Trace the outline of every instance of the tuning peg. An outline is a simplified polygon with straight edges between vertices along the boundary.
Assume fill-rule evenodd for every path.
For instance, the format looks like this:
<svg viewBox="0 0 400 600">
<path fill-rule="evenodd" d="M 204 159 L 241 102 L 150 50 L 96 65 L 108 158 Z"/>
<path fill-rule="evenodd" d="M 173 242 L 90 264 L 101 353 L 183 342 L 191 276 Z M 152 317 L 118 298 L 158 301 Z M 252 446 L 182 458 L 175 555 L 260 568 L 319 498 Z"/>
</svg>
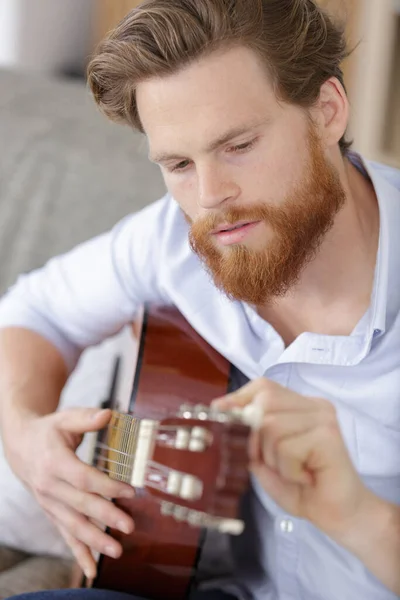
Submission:
<svg viewBox="0 0 400 600">
<path fill-rule="evenodd" d="M 241 534 L 244 530 L 244 522 L 238 519 L 220 519 L 219 524 L 218 522 L 217 528 L 221 533 L 225 533 L 236 536 Z"/>
<path fill-rule="evenodd" d="M 178 413 L 178 417 L 189 419 L 208 420 L 212 411 L 208 406 L 200 404 L 189 404 L 187 403 L 180 406 Z"/>
<path fill-rule="evenodd" d="M 193 501 L 201 498 L 203 491 L 203 485 L 201 480 L 191 475 L 174 470 L 170 470 L 168 476 L 167 485 L 166 489 L 167 493 L 176 496 L 178 496 L 183 499 Z"/>
<path fill-rule="evenodd" d="M 251 403 L 244 407 L 234 407 L 225 411 L 220 411 L 217 409 L 211 409 L 209 416 L 210 419 L 222 423 L 238 422 L 248 426 L 252 429 L 258 429 L 263 420 L 264 410 L 262 406 L 255 403 Z"/>
<path fill-rule="evenodd" d="M 264 411 L 262 406 L 255 403 L 251 403 L 244 407 L 235 407 L 225 411 L 221 411 L 215 408 L 199 404 L 196 405 L 186 404 L 181 405 L 177 415 L 182 418 L 189 419 L 210 420 L 222 423 L 237 422 L 247 425 L 253 429 L 257 429 L 260 425 L 264 415 Z"/>
<path fill-rule="evenodd" d="M 194 510 L 190 510 L 187 519 L 188 524 L 195 527 L 203 527 L 204 525 L 206 514 L 202 512 Z"/>
<path fill-rule="evenodd" d="M 220 531 L 218 532 L 231 535 L 240 535 L 244 529 L 244 522 L 239 519 L 230 519 L 213 516 L 203 512 L 194 510 L 178 505 L 169 502 L 163 501 L 160 508 L 162 516 L 171 516 L 176 520 L 180 522 L 185 522 L 192 526 Z"/>
<path fill-rule="evenodd" d="M 174 505 L 173 514 L 172 516 L 178 521 L 183 522 L 187 522 L 188 512 L 189 514 L 189 509 L 185 507 L 178 505 Z"/>
<path fill-rule="evenodd" d="M 209 431 L 202 427 L 193 427 L 191 431 L 189 444 L 188 449 L 195 452 L 203 452 L 206 448 L 206 447 L 210 445 L 212 441 L 212 436 Z"/>
<path fill-rule="evenodd" d="M 262 423 L 264 415 L 264 411 L 263 407 L 259 404 L 251 403 L 242 408 L 238 407 L 233 408 L 229 412 L 244 424 L 248 426 L 252 429 L 258 429 Z"/>
<path fill-rule="evenodd" d="M 172 502 L 162 501 L 160 507 L 160 511 L 163 516 L 172 516 L 173 514 L 174 505 Z"/>
<path fill-rule="evenodd" d="M 175 443 L 174 445 L 176 449 L 188 449 L 190 441 L 191 435 L 190 431 L 191 430 L 186 427 L 180 427 L 177 429 Z"/>
<path fill-rule="evenodd" d="M 189 475 L 184 475 L 182 479 L 179 494 L 180 497 L 186 500 L 194 501 L 200 499 L 202 495 L 203 491 L 203 484 L 201 480 L 196 477 Z"/>
<path fill-rule="evenodd" d="M 179 409 L 177 416 L 182 418 L 189 419 L 193 418 L 194 416 L 194 405 L 188 404 L 182 404 Z"/>
<path fill-rule="evenodd" d="M 210 412 L 208 407 L 204 405 L 198 404 L 194 407 L 195 418 L 196 418 L 200 420 L 207 420 L 209 417 Z"/>
</svg>

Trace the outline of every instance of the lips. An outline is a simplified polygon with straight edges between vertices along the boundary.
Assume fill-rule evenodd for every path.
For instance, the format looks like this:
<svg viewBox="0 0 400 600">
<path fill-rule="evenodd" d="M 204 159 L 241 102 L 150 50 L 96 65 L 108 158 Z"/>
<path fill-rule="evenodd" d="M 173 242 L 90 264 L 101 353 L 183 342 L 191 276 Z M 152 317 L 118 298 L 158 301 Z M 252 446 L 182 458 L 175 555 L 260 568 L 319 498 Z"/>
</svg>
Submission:
<svg viewBox="0 0 400 600">
<path fill-rule="evenodd" d="M 250 224 L 250 222 L 246 221 L 240 221 L 233 224 L 228 224 L 226 223 L 222 224 L 215 229 L 210 233 L 215 234 L 217 234 L 223 232 L 228 232 L 233 231 L 242 227 Z"/>
<path fill-rule="evenodd" d="M 234 224 L 225 224 L 217 229 L 214 235 L 219 244 L 223 246 L 230 246 L 236 244 L 243 243 L 248 236 L 261 222 L 260 221 L 252 222 L 242 221 Z M 224 227 L 228 227 L 228 229 L 224 229 Z"/>
</svg>

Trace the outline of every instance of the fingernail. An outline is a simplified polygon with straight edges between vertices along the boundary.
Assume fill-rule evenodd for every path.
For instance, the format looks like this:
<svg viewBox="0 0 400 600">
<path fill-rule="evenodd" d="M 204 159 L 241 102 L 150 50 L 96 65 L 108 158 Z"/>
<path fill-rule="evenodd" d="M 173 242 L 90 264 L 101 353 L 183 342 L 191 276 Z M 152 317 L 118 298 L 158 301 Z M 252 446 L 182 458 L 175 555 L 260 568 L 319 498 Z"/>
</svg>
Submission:
<svg viewBox="0 0 400 600">
<path fill-rule="evenodd" d="M 96 412 L 92 414 L 91 418 L 92 420 L 96 420 L 103 412 L 104 414 L 104 410 L 97 410 Z"/>
<path fill-rule="evenodd" d="M 120 492 L 118 493 L 118 497 L 121 498 L 131 499 L 135 497 L 135 492 L 133 488 L 127 488 L 120 490 Z"/>
<path fill-rule="evenodd" d="M 227 401 L 223 400 L 219 401 L 218 401 L 214 404 L 212 404 L 212 408 L 215 410 L 220 411 L 225 411 L 225 410 L 230 408 L 231 404 Z"/>
<path fill-rule="evenodd" d="M 211 407 L 217 407 L 224 402 L 224 399 L 220 398 L 216 398 L 218 399 L 214 399 L 211 403 Z"/>
<path fill-rule="evenodd" d="M 126 534 L 130 534 L 132 531 L 132 525 L 129 523 L 121 520 L 117 522 L 116 527 L 121 531 Z"/>
<path fill-rule="evenodd" d="M 115 548 L 112 546 L 106 546 L 105 550 L 105 554 L 106 554 L 109 556 L 114 558 L 118 558 L 119 556 L 119 551 Z"/>
<path fill-rule="evenodd" d="M 93 579 L 94 579 L 95 575 L 92 568 L 90 567 L 88 567 L 84 569 L 84 573 L 86 578 L 90 580 Z"/>
</svg>

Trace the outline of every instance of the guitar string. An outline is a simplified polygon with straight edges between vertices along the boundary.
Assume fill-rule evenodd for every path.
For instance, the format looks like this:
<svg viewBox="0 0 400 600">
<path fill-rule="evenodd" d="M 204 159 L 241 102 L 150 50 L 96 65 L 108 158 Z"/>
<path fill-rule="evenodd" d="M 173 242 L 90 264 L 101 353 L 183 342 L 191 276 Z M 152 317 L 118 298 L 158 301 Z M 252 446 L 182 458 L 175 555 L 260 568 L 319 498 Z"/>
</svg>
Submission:
<svg viewBox="0 0 400 600">
<path fill-rule="evenodd" d="M 127 426 L 123 428 L 123 430 L 121 434 L 120 435 L 121 440 L 120 438 L 121 444 L 118 446 L 121 447 L 125 452 L 126 450 L 126 441 L 128 429 L 129 429 L 131 424 L 131 420 L 125 420 Z M 120 470 L 120 475 L 125 479 L 124 467 L 123 463 Z M 119 420 L 122 420 L 120 416 Z"/>
<path fill-rule="evenodd" d="M 101 442 L 100 442 L 96 444 L 95 448 L 98 448 L 106 450 L 114 450 L 116 453 L 131 457 L 129 454 L 110 446 Z"/>
<path fill-rule="evenodd" d="M 109 428 L 109 435 L 116 435 L 117 443 L 113 446 L 98 441 L 95 446 L 95 450 L 104 450 L 117 459 L 116 455 L 120 455 L 121 458 L 126 460 L 114 460 L 107 457 L 107 454 L 99 453 L 95 453 L 94 459 L 102 459 L 114 466 L 114 469 L 107 469 L 104 467 L 96 467 L 101 471 L 115 475 L 120 480 L 129 482 L 131 473 L 132 462 L 135 457 L 134 453 L 125 450 L 133 450 L 135 445 L 137 430 L 139 426 L 139 420 L 129 415 L 117 414 L 113 423 Z M 163 432 L 177 431 L 177 426 L 172 426 L 165 425 L 159 427 L 157 431 L 153 432 L 153 439 Z M 171 469 L 155 461 L 148 461 L 148 465 L 158 468 L 167 475 Z M 119 421 L 125 421 L 125 424 L 120 428 Z M 193 427 L 188 425 L 185 428 L 189 430 Z M 123 450 L 118 450 L 121 446 Z"/>
<path fill-rule="evenodd" d="M 166 472 L 164 473 L 169 473 L 172 469 L 156 461 L 150 460 L 146 462 L 149 465 L 155 467 L 161 471 Z M 116 465 L 119 466 L 125 466 L 125 463 L 109 459 L 105 456 L 101 454 L 97 454 L 96 453 L 95 458 L 101 458 L 105 459 L 107 463 L 111 463 Z"/>
<path fill-rule="evenodd" d="M 95 449 L 99 448 L 108 451 L 115 452 L 119 454 L 131 458 L 135 456 L 129 452 L 125 452 L 121 450 L 118 450 L 118 446 L 110 445 L 97 441 L 95 447 Z M 155 437 L 161 433 L 166 432 L 174 431 L 174 432 L 178 429 L 177 426 L 161 426 L 157 431 L 153 433 L 153 442 Z M 122 431 L 126 431 L 126 427 L 121 427 L 111 426 L 112 430 Z M 192 427 L 188 425 L 184 427 L 178 427 L 181 429 L 186 429 L 190 430 Z M 134 431 L 130 438 L 134 440 L 136 432 Z M 135 430 L 137 427 L 134 426 Z"/>
<path fill-rule="evenodd" d="M 134 459 L 135 455 L 131 452 L 124 452 L 123 450 L 119 450 L 118 447 L 123 446 L 126 450 L 128 445 L 135 446 L 136 432 L 134 431 L 132 436 L 132 431 L 128 432 L 126 427 L 111 426 L 112 430 L 122 431 L 127 433 L 127 443 L 124 439 L 120 440 L 118 445 L 110 445 L 97 441 L 94 450 L 98 449 L 107 451 L 118 454 L 129 459 Z M 153 433 L 153 441 L 158 435 L 164 431 L 168 432 L 177 430 L 177 426 L 163 426 Z M 122 466 L 129 466 L 129 462 L 121 462 L 109 461 Z M 95 458 L 102 458 L 107 460 L 107 455 L 97 454 Z M 182 429 L 184 428 L 190 430 L 191 426 L 179 427 Z M 137 423 L 135 423 L 133 429 L 137 429 Z"/>
<path fill-rule="evenodd" d="M 95 450 L 99 449 L 116 453 L 129 458 L 134 458 L 136 454 L 129 452 L 125 452 L 121 450 L 119 450 L 114 446 L 110 446 L 101 442 L 100 442 L 95 445 Z M 105 458 L 106 456 L 107 455 L 102 456 Z"/>
<path fill-rule="evenodd" d="M 174 431 L 181 428 L 192 429 L 194 425 L 160 425 L 157 430 L 158 432 L 163 431 Z M 126 431 L 126 426 L 120 427 L 111 424 L 110 429 L 117 431 Z M 203 420 L 199 422 L 203 423 Z"/>
<path fill-rule="evenodd" d="M 130 468 L 133 465 L 128 461 L 135 459 L 135 453 L 126 452 L 119 450 L 112 446 L 108 446 L 104 443 L 100 443 L 95 445 L 94 450 L 98 450 L 108 452 L 112 455 L 117 454 L 121 455 L 121 460 L 122 461 L 116 461 L 109 459 L 107 454 L 99 452 L 94 454 L 94 459 L 103 459 L 109 462 L 111 462 L 122 467 Z M 127 459 L 124 462 L 122 459 L 123 458 Z"/>
<path fill-rule="evenodd" d="M 174 470 L 167 467 L 161 463 L 157 462 L 153 460 L 146 461 L 149 466 L 154 467 L 166 475 L 167 475 Z M 119 476 L 123 476 L 126 482 L 128 476 L 111 469 L 107 469 L 104 467 L 97 467 L 98 470 L 107 473 L 117 474 Z M 114 460 L 110 460 L 105 457 L 100 455 L 101 458 L 106 458 L 107 463 L 111 463 L 117 465 L 125 466 L 125 463 L 121 463 Z"/>
<path fill-rule="evenodd" d="M 131 458 L 134 454 L 134 450 L 137 444 L 138 430 L 140 426 L 139 420 L 135 419 L 130 421 L 130 428 L 129 432 L 127 436 L 127 442 L 126 449 L 127 453 Z M 132 460 L 126 462 L 126 466 L 125 470 L 127 477 L 130 478 L 133 467 Z"/>
<path fill-rule="evenodd" d="M 155 484 L 150 482 L 146 482 L 146 487 L 150 487 L 158 491 L 159 491 L 163 492 L 164 490 L 159 486 Z M 104 468 L 99 468 L 98 470 L 102 472 L 111 474 L 115 474 L 115 472 L 111 470 Z M 128 483 L 130 482 L 126 479 L 123 479 L 123 481 Z"/>
<path fill-rule="evenodd" d="M 110 428 L 111 430 L 110 434 L 115 436 L 117 442 L 114 446 L 111 452 L 113 455 L 118 453 L 121 457 L 125 457 L 125 460 L 121 461 L 113 461 L 119 478 L 125 481 L 130 478 L 132 463 L 131 459 L 133 455 L 129 450 L 133 450 L 135 443 L 135 432 L 137 425 L 137 419 L 133 418 L 132 416 L 119 413 L 115 415 L 115 419 Z M 122 448 L 122 451 L 117 450 L 117 448 Z M 122 423 L 122 427 L 118 426 Z"/>
</svg>

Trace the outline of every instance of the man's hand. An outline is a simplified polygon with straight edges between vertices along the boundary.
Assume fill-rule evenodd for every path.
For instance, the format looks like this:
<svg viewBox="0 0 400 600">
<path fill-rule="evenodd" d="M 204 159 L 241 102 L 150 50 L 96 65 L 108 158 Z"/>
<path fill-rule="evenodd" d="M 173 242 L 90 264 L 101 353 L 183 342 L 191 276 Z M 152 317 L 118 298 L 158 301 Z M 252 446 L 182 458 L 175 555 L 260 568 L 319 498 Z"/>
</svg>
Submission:
<svg viewBox="0 0 400 600">
<path fill-rule="evenodd" d="M 263 420 L 251 437 L 250 452 L 251 469 L 268 494 L 286 511 L 294 516 L 308 520 L 327 534 L 338 539 L 353 525 L 356 516 L 370 503 L 371 493 L 364 485 L 353 466 L 341 434 L 334 406 L 324 399 L 303 396 L 264 378 L 260 378 L 249 383 L 237 391 L 215 402 L 218 407 L 223 410 L 233 406 L 243 407 L 252 402 L 262 406 Z"/>
<path fill-rule="evenodd" d="M 261 415 L 259 425 L 251 435 L 250 452 L 251 469 L 269 495 L 286 511 L 294 516 L 308 520 L 338 543 L 357 556 L 372 573 L 390 590 L 400 597 L 400 507 L 377 496 L 364 485 L 352 463 L 341 434 L 334 406 L 324 399 L 303 396 L 264 378 L 260 378 L 251 382 L 235 392 L 215 401 L 213 405 L 222 410 L 237 407 L 244 407 L 251 403 L 258 405 L 256 413 Z"/>
<path fill-rule="evenodd" d="M 33 417 L 25 420 L 18 431 L 9 436 L 5 445 L 7 458 L 16 475 L 30 488 L 40 505 L 58 528 L 88 578 L 95 577 L 97 567 L 90 550 L 117 557 L 121 554 L 122 548 L 118 542 L 102 530 L 105 525 L 116 528 L 126 533 L 133 531 L 133 520 L 106 498 L 132 498 L 135 492 L 131 486 L 113 480 L 95 468 L 84 463 L 77 458 L 75 451 L 81 442 L 84 433 L 99 430 L 106 426 L 111 416 L 111 410 L 85 409 L 70 409 L 40 417 Z"/>
</svg>

